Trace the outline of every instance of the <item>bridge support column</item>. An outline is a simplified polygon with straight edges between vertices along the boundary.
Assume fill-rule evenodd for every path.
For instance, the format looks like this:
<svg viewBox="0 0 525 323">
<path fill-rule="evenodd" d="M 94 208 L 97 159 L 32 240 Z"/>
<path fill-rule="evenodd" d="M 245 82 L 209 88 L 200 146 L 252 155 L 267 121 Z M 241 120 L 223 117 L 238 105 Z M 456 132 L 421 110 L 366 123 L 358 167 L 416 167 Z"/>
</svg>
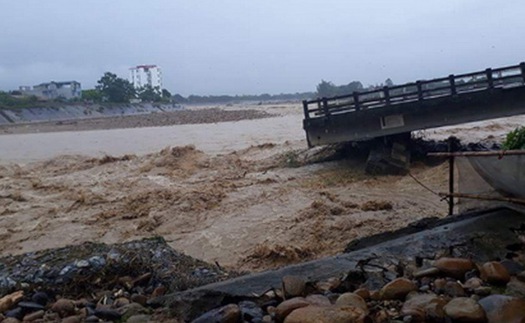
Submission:
<svg viewBox="0 0 525 323">
<path fill-rule="evenodd" d="M 401 134 L 393 135 L 375 139 L 368 156 L 366 167 L 366 172 L 370 174 L 379 175 L 394 174 L 405 174 L 408 172 L 410 164 L 410 133 L 403 133 Z"/>
</svg>

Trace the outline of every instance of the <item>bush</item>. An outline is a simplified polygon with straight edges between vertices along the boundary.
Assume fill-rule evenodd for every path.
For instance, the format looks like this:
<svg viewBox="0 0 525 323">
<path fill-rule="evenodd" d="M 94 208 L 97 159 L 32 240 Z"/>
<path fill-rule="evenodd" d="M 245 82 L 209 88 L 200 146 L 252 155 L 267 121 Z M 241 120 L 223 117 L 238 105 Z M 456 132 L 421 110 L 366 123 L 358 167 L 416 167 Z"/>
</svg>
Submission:
<svg viewBox="0 0 525 323">
<path fill-rule="evenodd" d="M 516 149 L 525 149 L 525 127 L 519 127 L 508 133 L 502 145 L 503 149 L 509 150 Z"/>
</svg>

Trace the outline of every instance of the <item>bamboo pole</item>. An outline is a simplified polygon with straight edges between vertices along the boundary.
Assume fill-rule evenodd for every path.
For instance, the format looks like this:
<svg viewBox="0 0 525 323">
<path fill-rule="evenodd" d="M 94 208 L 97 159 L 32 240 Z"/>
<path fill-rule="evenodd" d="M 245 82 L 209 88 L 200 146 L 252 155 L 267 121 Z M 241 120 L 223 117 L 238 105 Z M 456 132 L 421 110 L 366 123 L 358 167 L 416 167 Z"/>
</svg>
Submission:
<svg viewBox="0 0 525 323">
<path fill-rule="evenodd" d="M 474 194 L 458 193 L 444 193 L 440 192 L 439 195 L 443 197 L 455 198 L 464 198 L 481 200 L 494 201 L 510 202 L 513 203 L 521 204 L 525 205 L 525 199 L 511 198 L 505 197 L 487 196 Z"/>
<path fill-rule="evenodd" d="M 436 157 L 458 157 L 481 156 L 501 156 L 499 157 L 514 155 L 525 155 L 525 150 L 501 150 L 497 151 L 474 151 L 452 152 L 433 152 L 427 154 L 427 156 Z"/>
</svg>

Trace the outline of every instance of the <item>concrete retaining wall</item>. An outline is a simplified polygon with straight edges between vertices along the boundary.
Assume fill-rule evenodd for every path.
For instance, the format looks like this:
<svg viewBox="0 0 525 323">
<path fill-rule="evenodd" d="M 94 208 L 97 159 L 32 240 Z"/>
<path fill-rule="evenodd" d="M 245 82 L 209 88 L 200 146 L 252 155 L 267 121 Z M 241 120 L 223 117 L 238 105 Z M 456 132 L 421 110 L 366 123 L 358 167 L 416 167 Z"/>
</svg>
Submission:
<svg viewBox="0 0 525 323">
<path fill-rule="evenodd" d="M 70 105 L 58 107 L 38 107 L 15 109 L 0 109 L 0 124 L 17 123 L 25 123 L 51 121 L 57 121 L 81 119 L 119 116 L 136 115 L 154 113 L 179 110 L 184 109 L 180 106 L 175 104 L 131 104 L 127 105 L 113 105 L 109 106 L 95 105 Z"/>
</svg>

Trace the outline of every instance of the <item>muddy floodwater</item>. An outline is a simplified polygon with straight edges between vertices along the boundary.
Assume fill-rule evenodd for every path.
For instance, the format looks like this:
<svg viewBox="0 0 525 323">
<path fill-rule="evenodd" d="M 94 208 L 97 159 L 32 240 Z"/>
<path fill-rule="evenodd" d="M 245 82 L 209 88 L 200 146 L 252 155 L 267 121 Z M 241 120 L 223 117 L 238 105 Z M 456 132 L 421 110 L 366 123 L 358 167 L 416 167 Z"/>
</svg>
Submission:
<svg viewBox="0 0 525 323">
<path fill-rule="evenodd" d="M 254 107 L 278 116 L 248 120 L 155 127 L 0 135 L 0 233 L 2 254 L 15 254 L 91 241 L 114 243 L 155 236 L 163 236 L 172 247 L 194 257 L 232 268 L 257 271 L 339 253 L 354 239 L 401 228 L 412 222 L 431 216 L 444 217 L 449 209 L 445 200 L 420 185 L 414 178 L 435 192 L 446 192 L 448 188 L 448 170 L 446 164 L 428 165 L 422 162 L 413 163 L 410 170 L 411 176 L 370 176 L 364 172 L 364 160 L 359 157 L 320 162 L 324 148 L 311 150 L 306 147 L 300 106 L 274 108 Z M 445 138 L 452 134 L 466 140 L 501 140 L 506 132 L 525 122 L 523 116 L 430 130 L 416 134 L 428 138 Z"/>
<path fill-rule="evenodd" d="M 228 153 L 232 151 L 267 142 L 281 143 L 285 141 L 291 141 L 304 140 L 304 132 L 301 127 L 301 115 L 296 114 L 277 117 L 210 124 L 180 125 L 157 127 L 98 130 L 71 132 L 57 132 L 4 135 L 0 136 L 1 163 L 18 162 L 27 162 L 50 158 L 65 154 L 70 155 L 78 154 L 92 156 L 135 154 L 143 154 L 155 152 L 167 146 L 183 146 L 191 144 L 201 151 L 211 154 Z"/>
</svg>

